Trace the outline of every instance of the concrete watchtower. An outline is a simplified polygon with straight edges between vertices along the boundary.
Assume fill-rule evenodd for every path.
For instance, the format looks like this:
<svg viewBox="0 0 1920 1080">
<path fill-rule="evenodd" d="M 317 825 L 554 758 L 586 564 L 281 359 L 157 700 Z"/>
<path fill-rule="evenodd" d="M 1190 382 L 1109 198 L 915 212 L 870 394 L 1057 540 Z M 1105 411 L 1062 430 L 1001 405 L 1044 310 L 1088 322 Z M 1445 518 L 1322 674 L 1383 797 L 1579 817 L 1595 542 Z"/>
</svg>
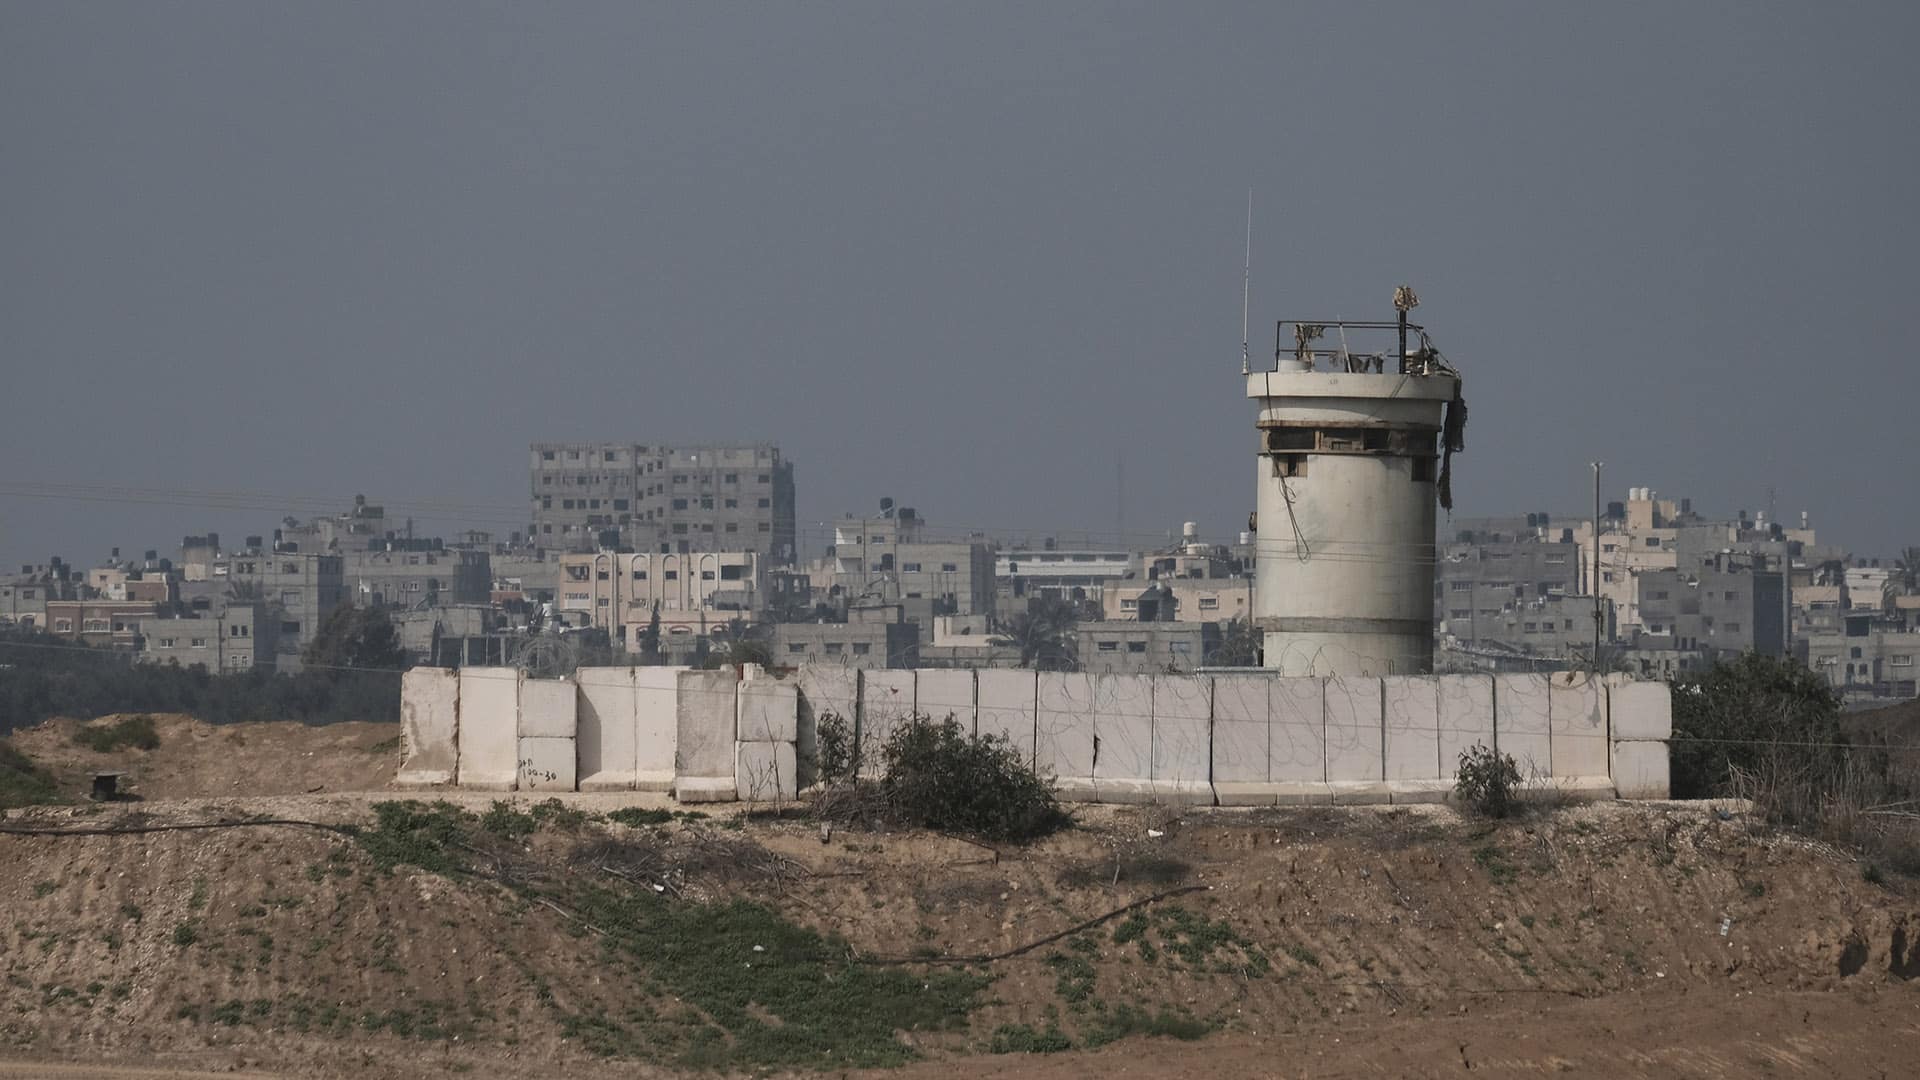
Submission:
<svg viewBox="0 0 1920 1080">
<path fill-rule="evenodd" d="M 1246 372 L 1247 395 L 1258 404 L 1256 623 L 1264 638 L 1264 665 L 1286 675 L 1355 676 L 1425 673 L 1432 669 L 1436 502 L 1450 507 L 1449 472 L 1451 453 L 1461 449 L 1465 414 L 1460 378 L 1433 346 L 1424 329 L 1406 320 L 1417 299 L 1404 287 L 1394 294 L 1399 318 L 1390 322 L 1282 321 L 1276 327 L 1275 370 Z"/>
</svg>

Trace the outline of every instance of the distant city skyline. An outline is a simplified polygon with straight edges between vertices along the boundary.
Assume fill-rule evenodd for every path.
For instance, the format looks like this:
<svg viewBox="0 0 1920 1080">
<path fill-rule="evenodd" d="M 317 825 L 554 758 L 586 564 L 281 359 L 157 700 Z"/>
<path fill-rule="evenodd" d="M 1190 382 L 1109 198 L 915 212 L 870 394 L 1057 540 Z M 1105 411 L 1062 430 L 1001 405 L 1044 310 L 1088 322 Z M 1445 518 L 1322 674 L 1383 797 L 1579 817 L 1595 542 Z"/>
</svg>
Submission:
<svg viewBox="0 0 1920 1080">
<path fill-rule="evenodd" d="M 1263 358 L 1277 317 L 1389 317 L 1392 288 L 1411 283 L 1425 302 L 1416 314 L 1463 375 L 1473 416 L 1455 476 L 1456 516 L 1587 510 L 1590 460 L 1605 459 L 1608 496 L 1646 485 L 1722 516 L 1775 503 L 1783 521 L 1808 511 L 1823 539 L 1881 558 L 1920 540 L 1916 503 L 1876 466 L 1906 459 L 1914 375 L 1901 317 L 1920 280 L 1909 256 L 1920 230 L 1904 189 L 1920 148 L 1898 137 L 1919 78 L 1904 51 L 1920 23 L 1910 5 L 1767 9 L 1711 4 L 1590 8 L 1210 5 L 1133 9 L 1054 7 L 401 7 L 7 6 L 0 15 L 0 342 L 13 409 L 0 429 L 0 558 L 13 565 L 169 548 L 188 532 L 240 537 L 354 494 L 463 512 L 417 515 L 422 531 L 524 528 L 526 444 L 542 439 L 776 443 L 794 464 L 801 550 L 818 555 L 821 523 L 894 497 L 946 525 L 1092 533 L 1161 537 L 1189 518 L 1228 541 L 1252 509 L 1252 416 L 1238 378 L 1244 200 L 1256 188 L 1251 349 Z M 280 493 L 256 503 L 140 499 L 152 491 Z M 76 498 L 28 497 L 29 485 L 74 485 Z"/>
</svg>

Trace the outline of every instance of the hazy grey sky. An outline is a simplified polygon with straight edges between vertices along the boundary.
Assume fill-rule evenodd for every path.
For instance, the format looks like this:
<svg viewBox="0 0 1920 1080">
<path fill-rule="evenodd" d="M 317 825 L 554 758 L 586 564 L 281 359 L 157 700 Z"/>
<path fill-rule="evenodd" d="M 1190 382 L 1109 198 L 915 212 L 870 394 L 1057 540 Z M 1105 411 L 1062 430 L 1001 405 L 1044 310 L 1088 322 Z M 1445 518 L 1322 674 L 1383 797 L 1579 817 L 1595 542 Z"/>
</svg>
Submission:
<svg viewBox="0 0 1920 1080">
<path fill-rule="evenodd" d="M 941 524 L 1114 530 L 1117 459 L 1125 457 L 1127 527 L 1158 532 L 1192 517 L 1217 536 L 1239 527 L 1252 503 L 1252 411 L 1237 374 L 1245 190 L 1257 188 L 1253 336 L 1260 355 L 1279 316 L 1385 317 L 1393 285 L 1414 284 L 1437 341 L 1464 374 L 1473 417 L 1455 485 L 1461 514 L 1586 507 L 1589 459 L 1608 461 L 1610 498 L 1634 483 L 1693 497 L 1707 509 L 1809 509 L 1825 535 L 1871 553 L 1920 540 L 1911 482 L 1917 373 L 1904 322 L 1915 305 L 1920 5 L 1770 4 L 514 4 L 24 3 L 0 2 L 0 352 L 6 371 L 0 486 L 57 482 L 443 503 L 501 534 L 523 519 L 530 439 L 776 440 L 797 463 L 802 527 L 893 495 Z M 186 531 L 264 532 L 280 511 L 0 496 L 0 556 L 9 564 L 175 544 Z"/>
</svg>

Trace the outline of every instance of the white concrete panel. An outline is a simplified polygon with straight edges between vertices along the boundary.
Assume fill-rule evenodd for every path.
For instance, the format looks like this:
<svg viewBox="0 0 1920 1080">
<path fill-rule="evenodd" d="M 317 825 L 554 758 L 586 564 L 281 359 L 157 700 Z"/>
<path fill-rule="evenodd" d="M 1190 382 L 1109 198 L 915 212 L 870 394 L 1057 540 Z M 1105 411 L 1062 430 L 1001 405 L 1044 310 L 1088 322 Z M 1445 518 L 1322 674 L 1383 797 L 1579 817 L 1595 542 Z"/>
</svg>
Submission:
<svg viewBox="0 0 1920 1080">
<path fill-rule="evenodd" d="M 878 775 L 884 770 L 884 749 L 895 728 L 912 719 L 915 714 L 914 687 L 914 671 L 905 669 L 867 669 L 860 672 L 861 695 L 859 717 L 860 772 L 865 775 Z"/>
<path fill-rule="evenodd" d="M 576 739 L 569 737 L 523 737 L 518 739 L 518 785 L 521 791 L 576 791 Z"/>
<path fill-rule="evenodd" d="M 735 795 L 742 801 L 759 802 L 791 801 L 796 798 L 796 772 L 797 762 L 794 744 L 789 742 L 745 741 L 736 744 Z"/>
<path fill-rule="evenodd" d="M 803 788 L 818 781 L 816 762 L 818 725 L 823 717 L 835 717 L 852 732 L 858 716 L 859 670 L 844 665 L 809 664 L 800 666 L 795 676 L 799 695 L 796 743 L 801 772 L 800 783 Z"/>
<path fill-rule="evenodd" d="M 707 801 L 733 798 L 735 786 L 735 711 L 736 675 L 730 668 L 716 671 L 686 670 L 677 672 L 675 768 L 674 793 L 682 801 Z"/>
<path fill-rule="evenodd" d="M 1150 797 L 1154 677 L 1134 675 L 1093 675 L 1090 679 L 1095 746 L 1093 775 L 1096 795 L 1102 801 L 1144 801 Z"/>
<path fill-rule="evenodd" d="M 974 677 L 972 671 L 960 669 L 928 669 L 915 671 L 914 707 L 918 714 L 941 723 L 950 717 L 971 735 L 975 730 L 976 716 Z"/>
<path fill-rule="evenodd" d="M 981 735 L 1004 735 L 1029 763 L 1033 763 L 1035 751 L 1035 708 L 1037 691 L 1036 676 L 1032 671 L 1003 669 L 982 669 L 976 672 L 977 733 Z"/>
<path fill-rule="evenodd" d="M 517 780 L 519 755 L 517 725 L 519 689 L 522 674 L 518 669 L 501 667 L 469 667 L 460 670 L 459 698 L 460 702 L 458 783 L 460 787 L 482 790 L 512 790 Z"/>
<path fill-rule="evenodd" d="M 1327 780 L 1331 783 L 1380 783 L 1384 780 L 1382 682 L 1380 677 L 1332 677 L 1325 682 L 1325 709 L 1327 732 Z M 1340 793 L 1336 791 L 1335 802 L 1341 801 Z"/>
<path fill-rule="evenodd" d="M 1381 680 L 1382 693 L 1386 700 L 1387 780 L 1439 780 L 1440 774 L 1440 681 L 1430 675 L 1390 675 Z"/>
<path fill-rule="evenodd" d="M 1276 784 L 1323 783 L 1326 779 L 1327 732 L 1326 725 L 1325 680 L 1312 677 L 1278 677 L 1271 680 L 1269 694 L 1270 722 L 1270 780 Z"/>
<path fill-rule="evenodd" d="M 672 791 L 674 786 L 678 720 L 679 677 L 686 667 L 650 666 L 634 669 L 635 723 L 635 788 L 647 791 Z"/>
<path fill-rule="evenodd" d="M 1670 686 L 1663 682 L 1634 682 L 1610 676 L 1607 689 L 1611 736 L 1616 739 L 1643 740 L 1666 740 L 1672 736 L 1672 699 Z"/>
<path fill-rule="evenodd" d="M 1450 781 L 1457 775 L 1460 753 L 1475 745 L 1495 748 L 1494 715 L 1494 684 L 1492 675 L 1437 675 L 1439 706 L 1439 776 Z"/>
<path fill-rule="evenodd" d="M 1549 677 L 1549 714 L 1553 771 L 1556 778 L 1606 777 L 1609 773 L 1608 737 L 1604 688 L 1600 679 L 1587 672 L 1558 672 Z"/>
<path fill-rule="evenodd" d="M 795 677 L 800 696 L 800 706 L 803 723 L 816 721 L 822 716 L 830 713 L 838 716 L 851 727 L 856 720 L 859 695 L 859 670 L 841 665 L 808 664 L 800 667 Z"/>
<path fill-rule="evenodd" d="M 737 737 L 740 741 L 793 743 L 797 740 L 798 694 L 795 682 L 777 679 L 757 666 L 749 665 L 744 679 L 737 686 Z"/>
<path fill-rule="evenodd" d="M 1270 724 L 1268 694 L 1273 677 L 1249 675 L 1219 675 L 1213 677 L 1213 714 L 1210 775 L 1215 784 L 1267 784 L 1270 780 Z"/>
<path fill-rule="evenodd" d="M 630 790 L 637 785 L 637 740 L 636 669 L 632 667 L 591 667 L 577 669 L 573 677 L 578 690 L 577 723 L 577 749 L 580 791 Z"/>
<path fill-rule="evenodd" d="M 1169 674 L 1153 679 L 1153 713 L 1151 775 L 1157 797 L 1171 797 L 1183 802 L 1212 803 L 1211 768 L 1213 679 L 1207 677 Z"/>
<path fill-rule="evenodd" d="M 525 678 L 520 686 L 518 733 L 521 737 L 555 737 L 574 738 L 577 734 L 577 687 L 571 679 L 545 679 Z"/>
<path fill-rule="evenodd" d="M 1523 777 L 1530 780 L 1552 777 L 1552 761 L 1549 710 L 1550 695 L 1547 675 L 1531 673 L 1504 673 L 1495 675 L 1495 734 L 1497 749 L 1515 760 Z"/>
<path fill-rule="evenodd" d="M 413 788 L 451 784 L 455 780 L 458 763 L 459 677 L 455 670 L 433 667 L 415 667 L 403 673 L 401 684 L 401 731 L 402 759 L 395 781 L 396 787 Z"/>
<path fill-rule="evenodd" d="M 1612 779 L 1619 797 L 1625 799 L 1665 799 L 1670 797 L 1670 767 L 1669 748 L 1666 742 L 1647 740 L 1619 740 L 1612 743 Z"/>
<path fill-rule="evenodd" d="M 1040 775 L 1053 778 L 1070 797 L 1091 796 L 1093 778 L 1095 727 L 1091 676 L 1083 673 L 1040 672 L 1037 676 L 1035 719 L 1036 770 Z"/>
</svg>

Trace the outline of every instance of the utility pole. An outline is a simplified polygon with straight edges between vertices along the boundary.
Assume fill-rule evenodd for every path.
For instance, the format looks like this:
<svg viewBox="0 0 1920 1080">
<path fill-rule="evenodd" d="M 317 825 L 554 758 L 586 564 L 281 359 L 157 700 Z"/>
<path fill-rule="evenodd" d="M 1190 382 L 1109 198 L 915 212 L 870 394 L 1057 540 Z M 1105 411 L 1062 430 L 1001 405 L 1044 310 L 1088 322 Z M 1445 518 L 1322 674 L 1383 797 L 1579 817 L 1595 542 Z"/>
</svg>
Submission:
<svg viewBox="0 0 1920 1080">
<path fill-rule="evenodd" d="M 1599 586 L 1601 578 L 1601 552 L 1600 529 L 1601 497 L 1601 473 L 1603 462 L 1595 461 L 1591 463 L 1593 472 L 1593 564 L 1591 586 L 1593 596 L 1594 642 L 1591 662 L 1594 673 L 1599 671 L 1603 624 L 1602 604 Z"/>
</svg>

